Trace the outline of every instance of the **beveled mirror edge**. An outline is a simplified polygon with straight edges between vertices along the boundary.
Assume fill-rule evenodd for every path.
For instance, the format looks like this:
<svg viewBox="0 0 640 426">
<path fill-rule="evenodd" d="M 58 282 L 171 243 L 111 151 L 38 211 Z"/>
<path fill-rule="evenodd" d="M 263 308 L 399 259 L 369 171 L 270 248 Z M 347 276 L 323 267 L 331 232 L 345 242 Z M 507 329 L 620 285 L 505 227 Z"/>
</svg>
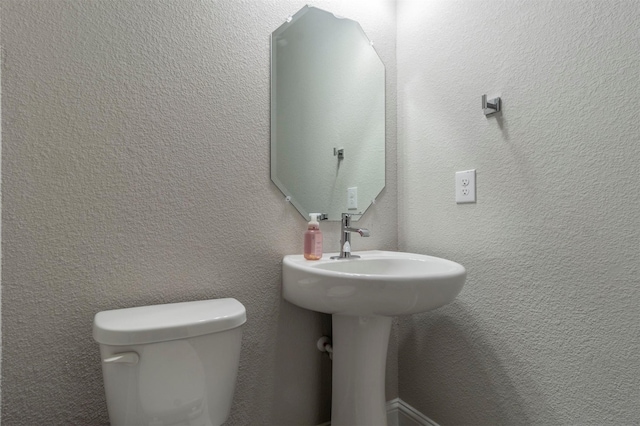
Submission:
<svg viewBox="0 0 640 426">
<path fill-rule="evenodd" d="M 285 185 L 279 180 L 275 174 L 276 164 L 276 159 L 273 146 L 277 130 L 275 126 L 277 121 L 275 116 L 276 112 L 275 98 L 274 94 L 277 92 L 276 77 L 276 70 L 274 54 L 274 40 L 277 36 L 294 23 L 309 10 L 311 6 L 305 5 L 293 15 L 288 18 L 277 28 L 270 34 L 270 140 L 269 144 L 270 148 L 270 176 L 271 180 L 282 194 L 285 196 L 285 200 L 294 206 L 295 208 L 306 221 L 309 217 L 309 212 L 306 211 L 291 194 L 284 191 Z"/>
<path fill-rule="evenodd" d="M 300 215 L 308 221 L 310 212 L 303 208 L 292 194 L 285 192 L 286 185 L 281 182 L 275 174 L 276 162 L 273 145 L 277 130 L 275 126 L 276 121 L 274 115 L 276 114 L 275 99 L 274 93 L 278 90 L 275 80 L 276 71 L 274 53 L 274 39 L 309 11 L 309 10 L 314 9 L 330 14 L 337 19 L 343 19 L 351 21 L 355 23 L 357 28 L 369 43 L 379 60 L 382 66 L 384 83 L 383 88 L 383 95 L 385 100 L 383 110 L 384 160 L 385 166 L 383 172 L 384 173 L 383 184 L 380 190 L 368 203 L 366 207 L 358 209 L 358 211 L 344 212 L 354 214 L 353 221 L 357 221 L 375 204 L 387 185 L 387 169 L 386 165 L 387 153 L 387 148 L 386 144 L 387 138 L 386 132 L 387 128 L 387 111 L 386 96 L 387 92 L 386 81 L 387 69 L 380 55 L 373 42 L 368 36 L 358 21 L 338 15 L 332 12 L 307 4 L 294 14 L 290 16 L 277 28 L 270 35 L 270 153 L 270 179 L 285 197 L 285 201 L 293 205 Z M 332 218 L 329 212 L 325 221 L 336 222 L 341 221 L 341 217 Z"/>
</svg>

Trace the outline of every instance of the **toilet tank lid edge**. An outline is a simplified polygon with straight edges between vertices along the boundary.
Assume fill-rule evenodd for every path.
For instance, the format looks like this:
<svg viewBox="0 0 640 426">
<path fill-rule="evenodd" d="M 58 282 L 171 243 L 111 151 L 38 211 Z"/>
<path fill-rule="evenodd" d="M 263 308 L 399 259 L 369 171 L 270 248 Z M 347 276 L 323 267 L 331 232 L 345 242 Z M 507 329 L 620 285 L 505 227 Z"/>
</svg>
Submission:
<svg viewBox="0 0 640 426">
<path fill-rule="evenodd" d="M 187 338 L 224 331 L 238 327 L 246 322 L 246 309 L 240 302 L 232 298 L 218 299 L 145 306 L 105 311 L 100 312 L 95 315 L 93 325 L 93 337 L 98 343 L 110 345 L 129 345 L 151 343 Z"/>
</svg>

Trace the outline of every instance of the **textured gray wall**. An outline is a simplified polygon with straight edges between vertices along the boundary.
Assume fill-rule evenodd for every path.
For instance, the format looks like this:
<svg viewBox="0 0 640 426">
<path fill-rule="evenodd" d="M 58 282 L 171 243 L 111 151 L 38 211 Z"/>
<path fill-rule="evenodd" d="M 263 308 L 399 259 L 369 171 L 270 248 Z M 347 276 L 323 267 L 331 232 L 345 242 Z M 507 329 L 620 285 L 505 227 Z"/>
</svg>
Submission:
<svg viewBox="0 0 640 426">
<path fill-rule="evenodd" d="M 101 310 L 159 303 L 234 296 L 247 306 L 248 321 L 245 326 L 238 384 L 229 424 L 316 424 L 329 419 L 330 364 L 315 348 L 315 339 L 330 328 L 329 317 L 307 311 L 281 301 L 281 256 L 301 252 L 305 222 L 269 180 L 269 38 L 271 31 L 304 5 L 303 1 L 174 0 L 170 1 L 8 0 L 2 1 L 2 40 L 4 51 L 2 78 L 3 279 L 2 286 L 3 382 L 3 425 L 68 424 L 107 424 L 98 349 L 90 334 L 93 315 Z M 397 248 L 397 222 L 395 116 L 395 3 L 389 0 L 362 3 L 325 0 L 313 4 L 361 22 L 387 65 L 387 188 L 361 222 L 372 230 L 372 238 L 354 241 L 354 249 Z M 397 397 L 396 350 L 391 341 L 388 397 Z M 338 248 L 338 225 L 324 224 L 327 249 Z"/>
<path fill-rule="evenodd" d="M 2 397 L 1 376 L 2 347 L 1 318 L 1 290 L 0 293 L 0 402 Z M 2 81 L 3 56 L 2 41 L 1 31 L 0 33 L 0 82 Z M 1 116 L 2 118 L 1 107 L 0 110 L 0 154 L 1 156 L 2 144 L 2 133 L 1 131 L 2 127 L 2 123 Z M 2 266 L 0 261 L 0 291 L 1 289 L 1 284 Z M 1 241 L 2 229 L 1 219 L 0 222 L 0 243 Z M 0 83 L 0 100 L 1 102 L 2 96 L 2 86 Z M 0 28 L 2 24 L 2 14 L 0 8 Z M 1 402 L 0 404 L 0 424 L 1 422 Z M 0 211 L 2 202 L 0 196 Z M 0 176 L 1 174 L 1 160 L 0 162 Z M 0 178 L 0 191 L 2 184 Z M 0 258 L 2 251 L 0 248 Z"/>
<path fill-rule="evenodd" d="M 455 1 L 401 0 L 398 9 L 399 248 L 456 259 L 468 268 L 468 282 L 455 303 L 434 312 L 400 319 L 399 335 L 400 397 L 441 424 L 637 424 L 640 419 L 640 194 L 637 181 L 640 174 L 640 1 L 574 1 Z M 454 171 L 477 168 L 477 205 L 454 204 Z M 503 96 L 504 112 L 501 117 L 484 118 L 479 99 L 484 94 Z"/>
</svg>

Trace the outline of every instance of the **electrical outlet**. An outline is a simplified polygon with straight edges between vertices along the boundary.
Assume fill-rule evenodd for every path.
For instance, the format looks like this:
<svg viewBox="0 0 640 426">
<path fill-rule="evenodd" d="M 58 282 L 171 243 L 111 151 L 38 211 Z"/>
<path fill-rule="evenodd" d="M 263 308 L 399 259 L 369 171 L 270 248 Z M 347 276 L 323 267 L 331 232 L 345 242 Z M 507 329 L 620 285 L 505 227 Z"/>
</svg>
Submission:
<svg viewBox="0 0 640 426">
<path fill-rule="evenodd" d="M 349 187 L 347 190 L 347 209 L 353 210 L 358 208 L 357 197 L 357 187 Z"/>
<path fill-rule="evenodd" d="M 475 181 L 476 169 L 471 170 L 456 172 L 455 177 L 455 193 L 456 203 L 460 204 L 463 203 L 476 203 L 476 186 Z"/>
</svg>

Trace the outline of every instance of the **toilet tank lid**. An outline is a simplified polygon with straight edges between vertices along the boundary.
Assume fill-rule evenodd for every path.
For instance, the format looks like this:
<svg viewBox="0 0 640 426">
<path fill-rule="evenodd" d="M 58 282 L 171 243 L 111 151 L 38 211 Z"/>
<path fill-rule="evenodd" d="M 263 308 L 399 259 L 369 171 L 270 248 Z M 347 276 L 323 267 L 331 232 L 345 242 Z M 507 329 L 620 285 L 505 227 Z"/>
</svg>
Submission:
<svg viewBox="0 0 640 426">
<path fill-rule="evenodd" d="M 93 330 L 93 336 L 96 341 L 102 344 L 113 345 L 128 345 L 152 343 L 186 338 L 228 330 L 242 325 L 246 320 L 246 311 L 244 305 L 232 298 L 219 299 L 135 307 L 100 312 L 94 316 Z"/>
</svg>

